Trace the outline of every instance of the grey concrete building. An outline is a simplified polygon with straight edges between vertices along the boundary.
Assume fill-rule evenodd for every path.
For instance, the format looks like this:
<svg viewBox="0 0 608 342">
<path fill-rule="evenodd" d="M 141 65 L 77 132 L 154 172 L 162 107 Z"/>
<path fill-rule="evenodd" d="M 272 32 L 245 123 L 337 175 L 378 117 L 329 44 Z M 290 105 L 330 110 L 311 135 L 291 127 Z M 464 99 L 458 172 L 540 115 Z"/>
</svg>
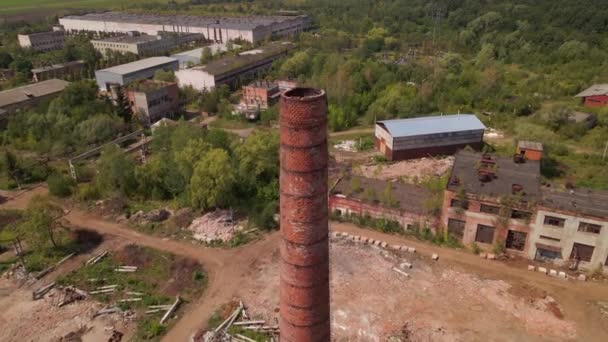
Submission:
<svg viewBox="0 0 608 342">
<path fill-rule="evenodd" d="M 176 59 L 168 57 L 152 57 L 141 60 L 113 67 L 96 71 L 95 74 L 97 83 L 101 91 L 111 91 L 110 85 L 117 85 L 124 86 L 134 81 L 152 78 L 157 70 L 178 70 L 179 64 Z"/>
<path fill-rule="evenodd" d="M 215 60 L 203 66 L 179 70 L 176 75 L 180 87 L 191 86 L 199 91 L 210 90 L 223 84 L 234 85 L 237 80 L 248 77 L 255 77 L 256 74 L 271 67 L 274 61 L 286 55 L 295 45 L 288 42 L 274 42 L 265 46 L 252 50 L 241 53 L 235 56 L 231 56 Z"/>
<path fill-rule="evenodd" d="M 62 49 L 65 43 L 65 37 L 63 31 L 51 31 L 47 32 L 42 32 L 27 34 L 19 34 L 18 39 L 19 45 L 24 48 L 30 48 L 36 51 L 41 51 L 43 52 L 55 50 Z"/>
<path fill-rule="evenodd" d="M 150 125 L 164 118 L 172 118 L 179 110 L 179 93 L 177 83 L 172 83 L 154 80 L 142 80 L 140 81 L 131 83 L 127 88 L 126 93 L 132 112 L 143 124 Z"/>
<path fill-rule="evenodd" d="M 47 100 L 49 100 L 59 95 L 69 84 L 69 82 L 55 79 L 45 81 L 7 90 L 0 92 L 0 126 L 4 127 L 7 119 L 9 115 L 21 112 L 32 108 Z"/>
<path fill-rule="evenodd" d="M 183 15 L 174 15 L 170 16 L 139 13 L 106 12 L 102 13 L 91 13 L 84 15 L 77 15 L 67 16 L 59 19 L 59 23 L 69 32 L 73 31 L 106 32 L 126 33 L 132 31 L 137 31 L 151 35 L 155 35 L 159 32 L 194 33 L 203 34 L 207 40 L 224 43 L 230 40 L 241 39 L 254 43 L 270 37 L 283 37 L 299 33 L 306 29 L 310 26 L 310 19 L 307 15 L 289 16 L 258 16 L 236 17 L 210 17 Z"/>
<path fill-rule="evenodd" d="M 90 40 L 96 50 L 104 54 L 109 50 L 124 53 L 132 53 L 141 56 L 157 56 L 162 55 L 181 45 L 204 40 L 204 36 L 200 34 L 185 34 L 163 33 L 159 35 L 153 35 L 134 33 L 130 34 L 94 40 Z"/>
<path fill-rule="evenodd" d="M 601 266 L 608 270 L 608 191 L 601 191 L 586 189 L 558 190 L 544 189 L 543 198 L 538 208 L 531 232 L 529 254 L 530 259 L 550 261 L 560 266 L 576 267 L 588 270 Z"/>
<path fill-rule="evenodd" d="M 81 77 L 84 70 L 85 64 L 83 61 L 72 61 L 64 63 L 52 65 L 50 66 L 32 69 L 31 72 L 33 76 L 33 82 L 38 82 L 54 78 L 63 79 L 70 77 L 74 77 L 77 78 Z"/>
</svg>

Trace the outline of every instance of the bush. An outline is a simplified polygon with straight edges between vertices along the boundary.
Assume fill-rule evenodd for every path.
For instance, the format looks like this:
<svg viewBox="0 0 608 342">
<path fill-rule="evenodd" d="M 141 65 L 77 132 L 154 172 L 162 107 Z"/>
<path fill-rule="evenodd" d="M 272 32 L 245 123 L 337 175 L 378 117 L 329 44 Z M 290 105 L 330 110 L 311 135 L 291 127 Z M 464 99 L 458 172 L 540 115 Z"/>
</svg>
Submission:
<svg viewBox="0 0 608 342">
<path fill-rule="evenodd" d="M 503 254 L 505 251 L 505 244 L 503 240 L 497 240 L 494 245 L 493 250 L 493 252 L 497 255 Z"/>
<path fill-rule="evenodd" d="M 471 246 L 471 250 L 473 254 L 477 255 L 481 252 L 481 248 L 474 242 Z"/>
<path fill-rule="evenodd" d="M 96 184 L 92 183 L 90 184 L 85 184 L 81 186 L 78 192 L 77 198 L 82 201 L 90 201 L 97 200 L 101 198 L 101 193 L 99 189 Z"/>
<path fill-rule="evenodd" d="M 72 179 L 59 173 L 53 173 L 48 177 L 47 181 L 50 193 L 55 196 L 60 197 L 67 197 L 72 194 L 72 190 L 74 183 Z"/>
</svg>

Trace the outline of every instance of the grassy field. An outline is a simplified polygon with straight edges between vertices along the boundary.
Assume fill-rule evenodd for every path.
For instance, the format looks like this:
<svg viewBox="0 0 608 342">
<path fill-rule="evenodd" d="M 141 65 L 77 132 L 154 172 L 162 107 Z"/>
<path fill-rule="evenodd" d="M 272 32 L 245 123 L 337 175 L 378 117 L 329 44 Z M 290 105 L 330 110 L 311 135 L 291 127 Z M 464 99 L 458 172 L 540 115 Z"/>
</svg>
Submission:
<svg viewBox="0 0 608 342">
<path fill-rule="evenodd" d="M 31 11 L 37 11 L 55 9 L 81 9 L 114 8 L 120 8 L 124 6 L 131 6 L 135 4 L 140 4 L 154 2 L 169 2 L 166 0 L 158 0 L 154 1 L 144 0 L 131 0 L 127 2 L 119 0 L 2 0 L 0 3 L 0 14 L 12 14 L 25 13 Z"/>
</svg>

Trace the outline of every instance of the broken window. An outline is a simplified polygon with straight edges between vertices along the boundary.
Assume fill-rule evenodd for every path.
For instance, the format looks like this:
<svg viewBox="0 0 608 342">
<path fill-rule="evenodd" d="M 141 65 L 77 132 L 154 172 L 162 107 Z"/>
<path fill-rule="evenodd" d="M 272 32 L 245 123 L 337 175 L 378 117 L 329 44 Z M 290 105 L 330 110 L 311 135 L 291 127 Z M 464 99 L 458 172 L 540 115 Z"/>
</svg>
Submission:
<svg viewBox="0 0 608 342">
<path fill-rule="evenodd" d="M 551 216 L 545 216 L 544 221 L 544 225 L 546 225 L 563 228 L 565 223 L 565 219 Z"/>
<path fill-rule="evenodd" d="M 525 247 L 527 235 L 527 233 L 510 230 L 508 232 L 506 243 L 506 248 L 508 249 L 512 249 L 516 250 L 523 251 Z"/>
<path fill-rule="evenodd" d="M 457 199 L 452 199 L 450 205 L 452 207 L 460 208 L 464 209 L 468 209 L 468 203 L 462 201 Z"/>
<path fill-rule="evenodd" d="M 580 222 L 578 230 L 580 232 L 585 232 L 589 233 L 600 234 L 601 229 L 601 225 L 584 222 Z"/>
<path fill-rule="evenodd" d="M 453 219 L 448 219 L 448 234 L 452 235 L 452 236 L 457 238 L 462 239 L 464 235 L 464 231 L 466 223 L 465 221 Z"/>
<path fill-rule="evenodd" d="M 480 212 L 485 213 L 491 214 L 498 215 L 500 211 L 500 208 L 496 206 L 481 204 L 480 208 Z"/>
<path fill-rule="evenodd" d="M 477 231 L 475 241 L 483 243 L 490 244 L 493 242 L 495 228 L 493 227 L 480 224 L 478 224 L 477 229 Z"/>
<path fill-rule="evenodd" d="M 586 245 L 578 243 L 574 243 L 570 258 L 576 260 L 578 260 L 577 259 L 581 261 L 590 262 L 593 254 L 594 248 L 593 246 Z"/>
<path fill-rule="evenodd" d="M 545 260 L 561 259 L 561 255 L 559 252 L 551 250 L 541 248 L 537 248 L 537 255 L 536 259 Z"/>
<path fill-rule="evenodd" d="M 524 220 L 528 220 L 530 219 L 532 214 L 529 212 L 517 210 L 513 209 L 511 213 L 511 218 L 516 219 Z"/>
</svg>

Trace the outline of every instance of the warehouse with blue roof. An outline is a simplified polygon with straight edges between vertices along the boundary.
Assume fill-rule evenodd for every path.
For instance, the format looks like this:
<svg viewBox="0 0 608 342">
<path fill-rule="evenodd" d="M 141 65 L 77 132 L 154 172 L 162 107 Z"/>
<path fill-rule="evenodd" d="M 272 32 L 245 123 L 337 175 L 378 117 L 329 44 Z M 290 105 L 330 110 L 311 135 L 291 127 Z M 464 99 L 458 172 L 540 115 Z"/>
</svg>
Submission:
<svg viewBox="0 0 608 342">
<path fill-rule="evenodd" d="M 459 114 L 457 115 L 448 115 L 423 117 L 408 119 L 386 120 L 376 122 L 375 131 L 375 144 L 377 149 L 385 155 L 387 159 L 392 161 L 425 157 L 437 155 L 447 155 L 452 154 L 467 146 L 479 150 L 483 145 L 483 138 L 486 127 L 474 114 Z"/>
</svg>

